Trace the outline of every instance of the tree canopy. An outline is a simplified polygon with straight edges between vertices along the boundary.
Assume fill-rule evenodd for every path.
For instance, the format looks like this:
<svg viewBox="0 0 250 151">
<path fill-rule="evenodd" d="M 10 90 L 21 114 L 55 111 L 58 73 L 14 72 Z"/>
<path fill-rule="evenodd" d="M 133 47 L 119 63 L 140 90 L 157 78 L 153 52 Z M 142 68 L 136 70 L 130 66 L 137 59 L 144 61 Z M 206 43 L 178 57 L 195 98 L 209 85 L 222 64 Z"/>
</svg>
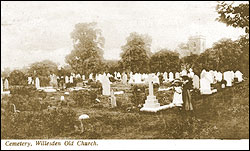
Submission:
<svg viewBox="0 0 250 151">
<path fill-rule="evenodd" d="M 76 24 L 74 29 L 72 33 L 71 32 L 71 37 L 73 40 L 73 49 L 69 55 L 67 55 L 65 60 L 71 67 L 74 71 L 74 72 L 82 74 L 90 74 L 91 72 L 96 73 L 101 69 L 101 67 L 103 59 L 103 51 L 104 43 L 105 41 L 103 36 L 102 38 L 102 34 L 101 30 L 96 28 L 97 23 L 91 22 L 93 23 L 80 23 Z"/>
<path fill-rule="evenodd" d="M 134 32 L 130 34 L 126 41 L 126 44 L 122 46 L 121 61 L 122 67 L 124 71 L 131 72 L 129 71 L 140 73 L 145 73 L 149 72 L 149 62 L 151 54 L 152 54 L 150 50 L 152 39 L 148 35 L 144 35 Z"/>
<path fill-rule="evenodd" d="M 238 5 L 239 6 L 233 6 L 233 3 L 229 4 L 224 2 L 224 1 L 222 2 L 218 2 L 216 9 L 217 13 L 220 15 L 216 20 L 227 24 L 228 26 L 239 27 L 244 29 L 246 33 L 250 34 L 249 33 L 249 5 L 248 3 L 244 4 L 243 3 Z"/>
</svg>

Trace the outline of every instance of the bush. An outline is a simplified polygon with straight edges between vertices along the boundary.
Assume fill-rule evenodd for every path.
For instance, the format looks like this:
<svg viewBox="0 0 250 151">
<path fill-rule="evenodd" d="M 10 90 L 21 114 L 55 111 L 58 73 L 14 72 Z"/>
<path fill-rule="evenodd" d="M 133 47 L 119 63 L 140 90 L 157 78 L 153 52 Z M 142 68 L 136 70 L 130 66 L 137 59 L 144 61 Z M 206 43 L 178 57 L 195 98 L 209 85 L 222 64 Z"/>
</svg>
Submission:
<svg viewBox="0 0 250 151">
<path fill-rule="evenodd" d="M 51 111 L 45 112 L 29 112 L 31 111 L 25 112 L 21 112 L 17 114 L 15 114 L 11 112 L 0 112 L 2 113 L 1 120 L 1 139 L 23 139 L 46 138 L 50 138 L 59 135 L 63 133 L 68 133 L 74 131 L 74 127 L 77 122 L 78 122 L 77 119 L 76 114 L 73 110 L 67 109 L 62 109 L 58 110 L 59 109 Z"/>
<path fill-rule="evenodd" d="M 138 104 L 143 104 L 145 101 L 146 97 L 146 93 L 145 93 L 147 86 L 148 85 L 142 84 L 134 84 L 136 85 L 132 85 L 132 96 L 130 98 L 132 103 L 136 106 L 140 105 Z"/>
<path fill-rule="evenodd" d="M 96 91 L 92 90 L 93 91 L 89 90 L 82 90 L 78 91 L 73 91 L 73 94 L 72 92 L 71 97 L 75 102 L 78 106 L 82 106 L 86 105 L 88 106 L 93 103 L 94 103 L 94 102 L 97 97 Z"/>
</svg>

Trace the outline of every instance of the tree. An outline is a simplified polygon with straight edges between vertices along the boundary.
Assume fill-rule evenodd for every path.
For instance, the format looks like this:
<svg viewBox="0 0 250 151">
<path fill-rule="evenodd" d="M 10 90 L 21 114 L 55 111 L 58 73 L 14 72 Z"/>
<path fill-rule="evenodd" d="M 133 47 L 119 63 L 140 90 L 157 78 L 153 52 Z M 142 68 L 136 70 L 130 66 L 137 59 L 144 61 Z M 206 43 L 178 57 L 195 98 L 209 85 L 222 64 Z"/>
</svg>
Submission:
<svg viewBox="0 0 250 151">
<path fill-rule="evenodd" d="M 71 67 L 74 71 L 74 72 L 82 74 L 90 74 L 91 72 L 96 73 L 98 73 L 102 67 L 103 56 L 104 38 L 101 34 L 102 34 L 100 29 L 96 29 L 96 23 L 79 23 L 75 25 L 75 28 L 71 34 L 71 38 L 73 39 L 73 49 L 70 54 L 66 56 L 65 60 Z"/>
<path fill-rule="evenodd" d="M 153 73 L 160 72 L 175 72 L 180 71 L 180 63 L 179 54 L 175 52 L 171 51 L 167 49 L 161 49 L 161 50 L 153 54 L 150 59 L 150 66 L 151 72 L 155 72 Z"/>
<path fill-rule="evenodd" d="M 199 56 L 199 55 L 191 53 L 189 56 L 185 56 L 181 59 L 182 65 L 186 67 L 187 69 L 192 68 L 193 68 L 195 63 Z"/>
<path fill-rule="evenodd" d="M 45 77 L 50 76 L 48 75 L 55 73 L 53 74 L 57 74 L 57 70 L 58 70 L 57 64 L 49 60 L 44 60 L 40 62 L 36 62 L 32 64 L 31 64 L 28 73 L 29 71 L 29 76 L 38 77 L 43 77 L 43 76 Z"/>
<path fill-rule="evenodd" d="M 249 34 L 249 4 L 240 4 L 237 6 L 233 6 L 233 3 L 229 4 L 228 4 L 224 2 L 218 2 L 216 9 L 217 13 L 220 15 L 216 20 L 227 24 L 228 26 L 239 27 L 244 29 L 247 34 Z"/>
<path fill-rule="evenodd" d="M 142 35 L 135 32 L 131 33 L 127 39 L 127 40 L 126 44 L 122 46 L 122 53 L 120 54 L 122 67 L 126 72 L 130 72 L 131 71 L 135 73 L 145 73 L 149 72 L 149 61 L 151 54 L 150 48 L 152 40 L 148 35 Z"/>
<path fill-rule="evenodd" d="M 24 73 L 19 70 L 15 70 L 11 72 L 9 77 L 9 81 L 10 85 L 27 85 L 27 77 L 25 77 Z"/>
</svg>

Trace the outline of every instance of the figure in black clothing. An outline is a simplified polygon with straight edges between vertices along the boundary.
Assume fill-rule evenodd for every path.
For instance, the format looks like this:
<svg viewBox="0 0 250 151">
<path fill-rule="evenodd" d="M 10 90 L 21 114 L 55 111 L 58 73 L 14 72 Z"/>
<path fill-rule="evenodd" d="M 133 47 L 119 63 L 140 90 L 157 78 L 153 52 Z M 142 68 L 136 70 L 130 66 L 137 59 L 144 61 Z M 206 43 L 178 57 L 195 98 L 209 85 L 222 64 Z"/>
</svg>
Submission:
<svg viewBox="0 0 250 151">
<path fill-rule="evenodd" d="M 183 103 L 184 107 L 183 105 L 184 110 L 188 111 L 192 111 L 193 109 L 193 105 L 192 103 L 190 90 L 192 89 L 192 79 L 190 78 L 186 75 L 184 75 L 183 77 L 182 75 L 183 83 L 182 95 L 183 101 Z"/>
</svg>

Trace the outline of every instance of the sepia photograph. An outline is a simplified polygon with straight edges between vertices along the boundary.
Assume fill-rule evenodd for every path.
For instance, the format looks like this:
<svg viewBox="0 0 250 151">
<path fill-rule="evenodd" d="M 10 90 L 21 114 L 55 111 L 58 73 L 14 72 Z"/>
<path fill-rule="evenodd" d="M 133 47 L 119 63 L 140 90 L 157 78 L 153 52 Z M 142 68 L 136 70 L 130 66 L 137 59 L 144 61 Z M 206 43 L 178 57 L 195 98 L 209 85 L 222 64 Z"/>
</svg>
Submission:
<svg viewBox="0 0 250 151">
<path fill-rule="evenodd" d="M 1 148 L 8 150 L 36 149 L 40 150 L 47 149 L 51 150 L 62 149 L 67 150 L 144 149 L 249 149 L 249 1 L 76 1 L 1 1 Z"/>
</svg>

